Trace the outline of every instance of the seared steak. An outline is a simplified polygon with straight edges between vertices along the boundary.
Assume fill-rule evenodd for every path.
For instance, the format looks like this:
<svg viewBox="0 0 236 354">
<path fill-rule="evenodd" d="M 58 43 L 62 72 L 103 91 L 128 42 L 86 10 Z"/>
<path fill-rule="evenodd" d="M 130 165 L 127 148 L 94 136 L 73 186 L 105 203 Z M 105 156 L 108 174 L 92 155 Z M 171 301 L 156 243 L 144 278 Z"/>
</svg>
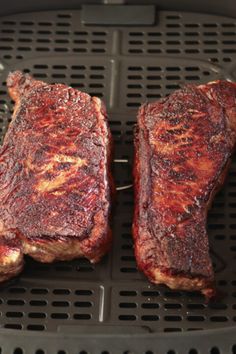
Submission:
<svg viewBox="0 0 236 354">
<path fill-rule="evenodd" d="M 4 140 L 0 153 L 0 281 L 6 280 L 20 271 L 23 264 L 23 255 L 27 254 L 42 262 L 51 262 L 55 260 L 68 260 L 79 257 L 86 257 L 92 262 L 97 262 L 108 251 L 111 241 L 111 232 L 109 226 L 109 222 L 112 182 L 110 171 L 111 149 L 111 137 L 107 124 L 105 108 L 100 99 L 61 84 L 50 85 L 32 78 L 19 72 L 14 72 L 9 75 L 7 82 L 10 95 L 15 102 L 15 108 L 10 126 Z"/>
<path fill-rule="evenodd" d="M 135 189 L 135 213 L 133 225 L 133 234 L 135 245 L 135 250 L 138 266 L 154 284 L 164 283 L 173 289 L 199 290 L 208 296 L 212 296 L 214 292 L 213 270 L 209 252 L 208 236 L 206 230 L 207 211 L 216 192 L 223 183 L 236 140 L 236 84 L 224 81 L 217 81 L 201 86 L 188 85 L 165 98 L 153 103 L 144 104 L 140 109 L 138 115 L 138 123 L 135 138 L 135 162 L 134 167 Z"/>
</svg>

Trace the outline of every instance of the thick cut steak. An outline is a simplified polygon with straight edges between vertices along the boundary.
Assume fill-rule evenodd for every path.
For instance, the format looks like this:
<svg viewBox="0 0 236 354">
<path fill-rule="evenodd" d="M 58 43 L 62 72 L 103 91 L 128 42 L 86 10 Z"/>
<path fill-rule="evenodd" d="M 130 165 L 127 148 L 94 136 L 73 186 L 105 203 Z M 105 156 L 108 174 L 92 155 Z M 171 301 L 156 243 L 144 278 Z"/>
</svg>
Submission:
<svg viewBox="0 0 236 354">
<path fill-rule="evenodd" d="M 135 213 L 133 225 L 136 258 L 139 267 L 154 284 L 164 283 L 173 289 L 194 290 L 199 290 L 208 296 L 212 296 L 214 292 L 214 279 L 212 265 L 209 253 L 209 246 L 206 228 L 207 213 L 214 195 L 223 183 L 236 140 L 236 84 L 224 81 L 216 81 L 208 84 L 199 86 L 189 85 L 177 91 L 168 97 L 156 102 L 143 105 L 139 110 L 137 130 L 135 136 L 135 162 L 134 167 L 135 189 Z"/>
<path fill-rule="evenodd" d="M 110 205 L 112 182 L 110 171 L 111 149 L 111 136 L 108 128 L 105 108 L 100 99 L 93 97 L 61 84 L 50 85 L 32 78 L 19 72 L 13 72 L 8 77 L 7 84 L 10 95 L 15 102 L 15 108 L 10 125 L 0 152 L 0 281 L 6 280 L 19 272 L 23 265 L 23 255 L 27 254 L 42 262 L 51 262 L 55 260 L 68 260 L 79 257 L 86 257 L 92 262 L 96 262 L 108 251 L 111 241 L 111 232 L 109 226 Z"/>
</svg>

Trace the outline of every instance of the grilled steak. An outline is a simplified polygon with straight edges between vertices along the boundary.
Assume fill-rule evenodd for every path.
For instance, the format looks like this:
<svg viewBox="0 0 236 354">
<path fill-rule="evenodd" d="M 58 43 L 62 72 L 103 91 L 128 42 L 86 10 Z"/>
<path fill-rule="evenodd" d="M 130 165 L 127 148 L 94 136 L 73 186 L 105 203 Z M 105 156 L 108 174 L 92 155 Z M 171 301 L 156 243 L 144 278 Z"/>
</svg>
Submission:
<svg viewBox="0 0 236 354">
<path fill-rule="evenodd" d="M 207 211 L 216 192 L 222 186 L 236 141 L 236 84 L 224 81 L 216 81 L 208 84 L 199 86 L 189 85 L 177 91 L 168 97 L 153 103 L 145 104 L 139 109 L 138 122 L 135 138 L 135 162 L 134 167 L 135 189 L 135 213 L 133 225 L 133 235 L 135 243 L 135 250 L 138 266 L 154 284 L 164 283 L 173 289 L 198 290 L 210 297 L 214 294 L 214 279 L 212 265 L 209 253 L 209 246 L 206 228 Z"/>
<path fill-rule="evenodd" d="M 10 95 L 15 102 L 15 108 L 10 126 L 4 140 L 0 153 L 0 281 L 5 280 L 18 273 L 23 265 L 23 255 L 27 254 L 42 262 L 51 262 L 55 260 L 68 260 L 79 257 L 86 257 L 92 262 L 97 262 L 108 251 L 111 241 L 111 234 L 109 226 L 110 203 L 112 184 L 112 180 L 110 172 L 111 148 L 111 137 L 107 124 L 105 108 L 100 99 L 93 97 L 61 84 L 50 85 L 32 78 L 19 72 L 14 72 L 9 75 L 7 82 Z"/>
</svg>

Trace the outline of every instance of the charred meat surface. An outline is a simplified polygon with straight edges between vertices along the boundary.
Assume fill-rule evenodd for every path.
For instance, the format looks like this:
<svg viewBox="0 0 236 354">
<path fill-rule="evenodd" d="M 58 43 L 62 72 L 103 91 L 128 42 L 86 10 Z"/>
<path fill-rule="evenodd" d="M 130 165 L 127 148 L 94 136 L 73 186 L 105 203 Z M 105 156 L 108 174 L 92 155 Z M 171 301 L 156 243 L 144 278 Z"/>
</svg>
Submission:
<svg viewBox="0 0 236 354">
<path fill-rule="evenodd" d="M 153 103 L 144 104 L 139 111 L 135 139 L 135 159 L 134 168 L 135 190 L 135 212 L 133 226 L 133 234 L 135 245 L 135 250 L 138 266 L 154 284 L 164 283 L 173 289 L 198 290 L 210 297 L 214 294 L 214 278 L 212 264 L 209 254 L 209 244 L 206 229 L 207 211 L 216 192 L 223 183 L 236 142 L 236 84 L 225 81 L 216 81 L 208 84 L 199 86 L 189 85 L 175 92 L 170 96 Z"/>
<path fill-rule="evenodd" d="M 10 95 L 15 102 L 15 107 L 12 119 L 0 153 L 0 281 L 6 280 L 19 272 L 23 265 L 23 255 L 27 254 L 42 262 L 51 262 L 55 260 L 68 260 L 79 257 L 86 257 L 92 262 L 97 262 L 108 251 L 111 241 L 111 232 L 109 226 L 109 220 L 111 199 L 112 179 L 110 172 L 111 148 L 111 136 L 108 128 L 105 108 L 100 99 L 61 84 L 50 85 L 32 78 L 19 72 L 14 72 L 8 75 L 7 84 Z"/>
</svg>

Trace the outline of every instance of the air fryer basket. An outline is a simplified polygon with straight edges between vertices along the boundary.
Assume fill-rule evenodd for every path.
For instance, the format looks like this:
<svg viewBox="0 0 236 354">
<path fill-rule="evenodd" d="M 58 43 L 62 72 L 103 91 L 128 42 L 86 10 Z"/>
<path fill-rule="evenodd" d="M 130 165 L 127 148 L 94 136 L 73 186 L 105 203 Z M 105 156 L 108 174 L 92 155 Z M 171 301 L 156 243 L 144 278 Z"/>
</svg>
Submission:
<svg viewBox="0 0 236 354">
<path fill-rule="evenodd" d="M 206 303 L 204 297 L 197 293 L 188 293 L 170 290 L 163 286 L 153 286 L 137 271 L 134 257 L 131 230 L 133 207 L 133 188 L 118 191 L 113 221 L 113 234 L 114 238 L 112 251 L 97 265 L 92 265 L 84 259 L 47 265 L 38 263 L 27 257 L 24 272 L 15 280 L 0 288 L 0 354 L 21 354 L 25 353 L 44 354 L 113 354 L 196 353 L 236 353 L 236 159 L 232 165 L 224 188 L 216 197 L 208 219 L 208 228 L 217 284 L 222 296 L 215 302 Z M 110 125 L 115 143 L 114 170 L 117 186 L 124 186 L 132 184 L 131 172 L 133 147 L 133 128 L 139 103 L 155 100 L 170 93 L 185 83 L 203 83 L 217 79 L 236 80 L 236 22 L 234 18 L 220 16 L 219 4 L 211 11 L 219 15 L 204 13 L 204 1 L 199 1 L 201 13 L 176 11 L 173 3 L 166 1 L 169 11 L 155 9 L 155 21 L 153 25 L 149 5 L 142 9 L 147 18 L 143 23 L 127 26 L 122 18 L 116 18 L 114 5 L 101 5 L 113 13 L 108 19 L 108 26 L 96 23 L 106 18 L 103 12 L 96 13 L 91 24 L 88 19 L 94 10 L 71 1 L 75 9 L 32 12 L 33 7 L 40 8 L 40 4 L 22 4 L 22 11 L 18 2 L 11 1 L 0 9 L 6 16 L 0 17 L 0 130 L 3 137 L 10 119 L 12 104 L 7 93 L 5 80 L 9 71 L 17 69 L 30 73 L 36 78 L 50 82 L 62 82 L 101 98 L 105 101 L 108 111 Z M 70 1 L 58 1 L 58 7 L 68 9 Z M 228 17 L 234 1 L 225 1 Z M 123 11 L 129 16 L 136 11 L 124 5 Z M 41 1 L 42 10 L 57 3 Z M 178 1 L 178 7 L 184 9 L 185 2 Z M 205 1 L 208 13 L 210 4 Z M 21 13 L 14 14 L 14 4 L 16 10 Z M 195 2 L 194 11 L 198 10 Z"/>
</svg>

